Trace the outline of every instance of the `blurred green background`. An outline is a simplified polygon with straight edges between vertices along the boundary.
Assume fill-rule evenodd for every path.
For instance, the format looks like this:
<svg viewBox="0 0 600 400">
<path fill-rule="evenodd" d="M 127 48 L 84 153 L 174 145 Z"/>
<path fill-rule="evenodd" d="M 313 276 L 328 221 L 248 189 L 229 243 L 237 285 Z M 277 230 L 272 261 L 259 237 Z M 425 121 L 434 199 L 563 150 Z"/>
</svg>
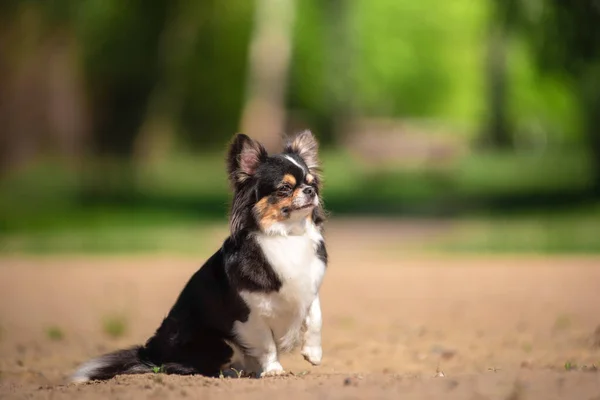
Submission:
<svg viewBox="0 0 600 400">
<path fill-rule="evenodd" d="M 225 229 L 229 194 L 224 167 L 225 145 L 236 132 L 248 133 L 274 151 L 281 143 L 281 134 L 311 128 L 321 142 L 325 181 L 324 199 L 333 221 L 348 218 L 380 218 L 454 226 L 451 234 L 422 242 L 427 250 L 500 252 L 600 252 L 600 3 L 594 0 L 567 2 L 560 0 L 377 0 L 373 1 L 329 0 L 197 0 L 5 0 L 0 3 L 0 252 L 6 254 L 173 252 L 203 252 L 203 239 Z"/>
</svg>

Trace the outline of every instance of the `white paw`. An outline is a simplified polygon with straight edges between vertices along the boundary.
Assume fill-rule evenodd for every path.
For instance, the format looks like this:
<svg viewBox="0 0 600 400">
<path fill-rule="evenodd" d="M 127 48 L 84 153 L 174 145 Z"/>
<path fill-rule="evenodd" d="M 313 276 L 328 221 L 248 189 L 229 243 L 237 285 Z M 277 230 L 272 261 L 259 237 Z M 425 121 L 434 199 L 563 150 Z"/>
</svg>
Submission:
<svg viewBox="0 0 600 400">
<path fill-rule="evenodd" d="M 270 364 L 269 364 L 260 375 L 260 377 L 268 377 L 284 375 L 286 373 L 283 368 L 279 362 L 274 362 Z"/>
<path fill-rule="evenodd" d="M 319 346 L 306 346 L 302 348 L 301 353 L 308 362 L 309 362 L 313 365 L 320 365 L 322 358 L 322 348 Z"/>
</svg>

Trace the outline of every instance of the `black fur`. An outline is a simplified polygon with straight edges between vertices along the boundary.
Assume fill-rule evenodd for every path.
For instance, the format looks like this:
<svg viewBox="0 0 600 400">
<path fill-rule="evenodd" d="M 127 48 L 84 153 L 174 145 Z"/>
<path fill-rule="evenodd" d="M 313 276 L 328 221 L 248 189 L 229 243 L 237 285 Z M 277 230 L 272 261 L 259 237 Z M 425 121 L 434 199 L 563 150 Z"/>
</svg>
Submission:
<svg viewBox="0 0 600 400">
<path fill-rule="evenodd" d="M 258 244 L 253 238 L 249 238 L 241 242 L 236 242 L 230 238 L 224 242 L 223 248 L 225 255 L 225 266 L 227 274 L 232 286 L 239 290 L 244 290 L 258 292 L 267 292 L 278 291 L 282 284 L 280 280 L 271 266 L 265 258 Z"/>
<path fill-rule="evenodd" d="M 320 242 L 317 248 L 316 253 L 320 260 L 327 266 L 328 260 L 328 255 L 324 242 Z"/>
<path fill-rule="evenodd" d="M 210 376 L 218 375 L 220 367 L 230 359 L 233 353 L 231 349 L 223 340 L 235 341 L 231 334 L 233 325 L 236 320 L 244 322 L 248 319 L 249 310 L 232 281 L 231 277 L 237 274 L 238 265 L 234 262 L 226 262 L 225 249 L 221 248 L 192 277 L 183 290 L 169 314 L 155 334 L 146 344 L 145 348 L 147 357 L 154 365 L 176 364 L 190 368 L 190 372 Z"/>
<path fill-rule="evenodd" d="M 85 377 L 91 380 L 105 380 L 120 374 L 130 374 L 150 372 L 157 368 L 162 372 L 170 374 L 200 374 L 208 376 L 217 376 L 222 366 L 232 359 L 233 350 L 225 341 L 235 343 L 240 349 L 244 348 L 232 334 L 234 323 L 247 321 L 250 311 L 240 295 L 240 291 L 267 292 L 278 291 L 283 284 L 265 257 L 253 235 L 259 229 L 252 210 L 257 201 L 273 192 L 284 173 L 291 173 L 300 181 L 304 180 L 304 171 L 280 156 L 268 156 L 261 145 L 244 135 L 237 135 L 230 146 L 227 162 L 227 168 L 234 191 L 233 203 L 231 207 L 231 236 L 225 240 L 221 248 L 191 277 L 168 314 L 155 333 L 144 345 L 104 355 L 91 363 L 91 370 L 85 370 Z M 324 222 L 324 212 L 320 206 L 312 212 L 313 222 L 319 226 Z M 327 263 L 327 253 L 324 243 L 320 243 L 316 251 L 322 262 Z M 300 155 L 293 155 L 298 164 L 305 165 Z M 315 190 L 320 190 L 315 182 Z"/>
<path fill-rule="evenodd" d="M 143 360 L 143 356 L 139 353 L 144 349 L 140 346 L 136 346 L 131 348 L 116 351 L 105 355 L 99 358 L 99 367 L 94 370 L 92 379 L 99 380 L 104 380 L 109 379 L 117 375 L 126 374 L 135 374 L 151 372 L 152 370 L 152 364 Z"/>
</svg>

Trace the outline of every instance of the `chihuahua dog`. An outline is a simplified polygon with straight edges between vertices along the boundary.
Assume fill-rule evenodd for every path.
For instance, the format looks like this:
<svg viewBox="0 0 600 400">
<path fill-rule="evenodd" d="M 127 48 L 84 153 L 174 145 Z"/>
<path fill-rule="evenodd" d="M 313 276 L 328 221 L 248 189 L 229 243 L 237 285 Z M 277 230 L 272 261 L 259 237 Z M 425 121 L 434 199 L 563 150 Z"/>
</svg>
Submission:
<svg viewBox="0 0 600 400">
<path fill-rule="evenodd" d="M 287 140 L 282 154 L 268 155 L 261 144 L 242 134 L 236 135 L 230 145 L 227 160 L 227 169 L 233 193 L 230 217 L 230 234 L 221 247 L 190 279 L 167 316 L 155 333 L 144 345 L 118 351 L 90 360 L 79 367 L 72 378 L 73 383 L 109 379 L 117 375 L 145 373 L 158 370 L 170 374 L 217 376 L 224 371 L 236 369 L 258 377 L 285 374 L 278 356 L 301 345 L 301 355 L 314 366 L 320 364 L 322 356 L 321 339 L 322 318 L 318 293 L 326 270 L 327 254 L 322 233 L 324 211 L 320 196 L 321 184 L 317 154 L 318 144 L 310 131 L 305 131 Z"/>
</svg>

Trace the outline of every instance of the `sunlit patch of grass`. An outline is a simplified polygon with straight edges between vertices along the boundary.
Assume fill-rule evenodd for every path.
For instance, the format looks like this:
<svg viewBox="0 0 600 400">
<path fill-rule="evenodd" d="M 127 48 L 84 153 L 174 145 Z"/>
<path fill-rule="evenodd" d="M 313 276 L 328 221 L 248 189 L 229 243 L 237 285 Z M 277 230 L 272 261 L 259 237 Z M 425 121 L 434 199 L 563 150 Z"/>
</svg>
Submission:
<svg viewBox="0 0 600 400">
<path fill-rule="evenodd" d="M 528 343 L 523 343 L 521 347 L 525 353 L 531 353 L 533 349 L 533 345 L 531 343 L 527 342 Z"/>
<path fill-rule="evenodd" d="M 19 253 L 40 254 L 80 253 L 84 254 L 155 253 L 165 252 L 196 255 L 204 255 L 213 250 L 215 245 L 227 236 L 227 223 L 218 224 L 194 225 L 175 225 L 139 226 L 134 224 L 126 225 L 117 222 L 114 226 L 67 229 L 59 231 L 41 231 L 33 233 L 11 235 L 0 239 L 1 247 L 0 251 L 4 253 L 21 254 Z"/>
<path fill-rule="evenodd" d="M 562 331 L 567 330 L 572 327 L 573 323 L 573 317 L 567 314 L 562 314 L 558 316 L 557 317 L 553 325 L 553 330 L 558 331 Z"/>
<path fill-rule="evenodd" d="M 53 341 L 59 341 L 63 340 L 65 336 L 64 332 L 60 327 L 56 326 L 51 326 L 46 329 L 46 334 L 47 338 Z"/>
<path fill-rule="evenodd" d="M 573 150 L 533 155 L 524 152 L 498 153 L 473 153 L 462 158 L 453 166 L 443 170 L 433 170 L 426 166 L 409 169 L 397 163 L 379 165 L 342 150 L 323 151 L 324 181 L 323 198 L 332 215 L 459 215 L 455 230 L 447 236 L 424 244 L 427 248 L 447 252 L 473 252 L 600 253 L 600 235 L 595 234 L 600 220 L 600 205 L 566 212 L 549 212 L 531 215 L 532 206 L 524 206 L 527 214 L 510 217 L 502 215 L 505 205 L 499 205 L 494 201 L 500 198 L 503 204 L 534 198 L 538 195 L 585 192 L 591 178 L 587 151 Z M 231 197 L 221 151 L 208 154 L 175 154 L 156 163 L 136 166 L 133 184 L 124 188 L 125 193 L 87 198 L 81 196 L 86 182 L 77 171 L 49 163 L 39 165 L 0 179 L 0 253 L 18 254 L 87 253 L 150 253 L 163 252 L 205 255 L 214 250 L 214 245 L 227 235 L 226 213 Z M 489 217 L 476 214 L 494 209 L 501 216 Z"/>
<path fill-rule="evenodd" d="M 115 339 L 123 337 L 127 333 L 128 329 L 128 320 L 124 314 L 112 314 L 104 317 L 102 321 L 102 329 L 104 333 L 109 337 Z"/>
<path fill-rule="evenodd" d="M 589 254 L 600 253 L 600 236 L 597 232 L 600 221 L 600 205 L 576 210 L 550 213 L 540 213 L 536 215 L 518 215 L 500 218 L 500 217 L 457 219 L 452 222 L 453 228 L 432 240 L 422 243 L 423 247 L 444 252 L 467 253 L 538 253 L 543 254 L 572 253 Z"/>
</svg>

